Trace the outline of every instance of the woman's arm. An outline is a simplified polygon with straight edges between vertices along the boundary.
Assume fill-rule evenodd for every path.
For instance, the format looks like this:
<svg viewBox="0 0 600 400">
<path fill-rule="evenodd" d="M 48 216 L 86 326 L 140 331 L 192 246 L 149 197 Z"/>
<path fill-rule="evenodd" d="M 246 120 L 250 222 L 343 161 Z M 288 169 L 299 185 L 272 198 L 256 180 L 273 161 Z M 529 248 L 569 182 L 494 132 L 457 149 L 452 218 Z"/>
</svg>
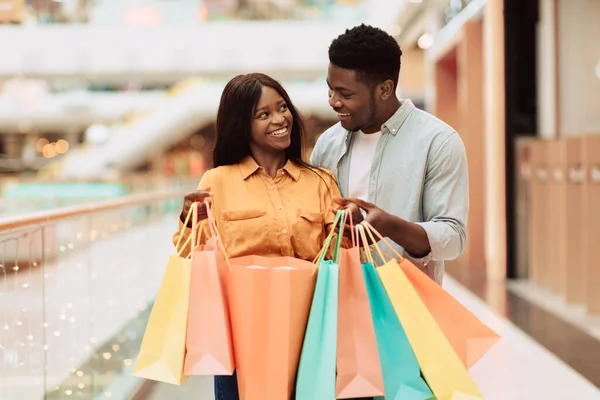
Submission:
<svg viewBox="0 0 600 400">
<path fill-rule="evenodd" d="M 192 224 L 192 217 L 190 217 L 187 224 L 183 224 L 194 203 L 198 203 L 198 217 L 197 244 L 204 244 L 210 236 L 210 233 L 207 221 L 207 212 L 204 200 L 212 196 L 210 192 L 210 171 L 206 171 L 198 186 L 198 191 L 189 193 L 184 197 L 184 201 L 181 212 L 179 217 L 178 228 L 172 239 L 178 253 L 183 257 L 189 256 L 192 248 L 191 244 Z"/>
</svg>

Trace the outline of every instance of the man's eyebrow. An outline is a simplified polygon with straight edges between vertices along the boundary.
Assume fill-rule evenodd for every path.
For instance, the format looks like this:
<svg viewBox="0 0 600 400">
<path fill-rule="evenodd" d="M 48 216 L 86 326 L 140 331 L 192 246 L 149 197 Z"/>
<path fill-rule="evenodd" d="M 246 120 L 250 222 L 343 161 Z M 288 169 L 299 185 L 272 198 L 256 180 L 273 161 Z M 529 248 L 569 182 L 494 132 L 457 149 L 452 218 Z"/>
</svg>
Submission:
<svg viewBox="0 0 600 400">
<path fill-rule="evenodd" d="M 334 87 L 332 88 L 331 84 L 327 81 L 327 83 L 328 87 L 333 89 L 341 91 L 347 91 L 352 92 L 352 90 L 348 88 L 341 86 Z"/>
</svg>

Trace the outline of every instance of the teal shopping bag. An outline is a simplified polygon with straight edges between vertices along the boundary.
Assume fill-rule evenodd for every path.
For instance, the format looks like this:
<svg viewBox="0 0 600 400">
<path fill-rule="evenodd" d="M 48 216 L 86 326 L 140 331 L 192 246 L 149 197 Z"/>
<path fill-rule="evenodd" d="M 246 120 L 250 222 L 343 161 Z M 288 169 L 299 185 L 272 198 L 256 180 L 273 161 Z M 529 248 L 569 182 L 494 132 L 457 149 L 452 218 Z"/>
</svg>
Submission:
<svg viewBox="0 0 600 400">
<path fill-rule="evenodd" d="M 318 275 L 300 360 L 298 371 L 296 387 L 296 400 L 335 400 L 336 374 L 337 321 L 338 299 L 339 265 L 337 261 L 341 237 L 336 241 L 334 251 L 334 260 L 324 260 L 334 235 L 330 235 L 325 241 L 322 253 L 318 263 Z M 344 212 L 339 210 L 334 225 L 339 221 L 344 224 Z"/>
<path fill-rule="evenodd" d="M 434 398 L 432 392 L 421 376 L 418 362 L 407 337 L 384 287 L 372 263 L 368 262 L 362 265 L 367 288 L 380 358 L 386 396 L 378 399 L 393 400 L 424 400 Z"/>
</svg>

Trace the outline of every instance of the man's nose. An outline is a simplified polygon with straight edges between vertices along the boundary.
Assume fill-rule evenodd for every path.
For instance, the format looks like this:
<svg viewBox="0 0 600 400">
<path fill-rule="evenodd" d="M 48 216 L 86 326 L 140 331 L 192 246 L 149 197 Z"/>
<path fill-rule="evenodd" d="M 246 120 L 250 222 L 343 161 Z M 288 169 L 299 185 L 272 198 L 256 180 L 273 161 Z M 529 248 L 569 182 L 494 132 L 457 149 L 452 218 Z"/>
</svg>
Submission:
<svg viewBox="0 0 600 400">
<path fill-rule="evenodd" d="M 343 105 L 341 103 L 335 95 L 334 95 L 329 98 L 329 103 L 332 108 L 339 108 Z"/>
</svg>

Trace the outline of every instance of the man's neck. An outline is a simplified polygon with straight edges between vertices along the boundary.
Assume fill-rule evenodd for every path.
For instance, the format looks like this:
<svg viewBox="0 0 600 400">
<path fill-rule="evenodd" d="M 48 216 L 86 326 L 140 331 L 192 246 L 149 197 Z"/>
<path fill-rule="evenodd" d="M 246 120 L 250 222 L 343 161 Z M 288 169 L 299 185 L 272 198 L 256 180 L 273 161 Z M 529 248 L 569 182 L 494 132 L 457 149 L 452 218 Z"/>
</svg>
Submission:
<svg viewBox="0 0 600 400">
<path fill-rule="evenodd" d="M 386 122 L 399 110 L 402 105 L 402 103 L 399 99 L 395 98 L 394 100 L 389 102 L 389 104 L 386 104 L 384 110 L 382 110 L 382 115 L 380 119 L 380 127 Z"/>
<path fill-rule="evenodd" d="M 385 104 L 378 117 L 376 124 L 372 127 L 363 131 L 363 133 L 368 134 L 376 133 L 380 131 L 383 124 L 389 120 L 399 109 L 402 105 L 402 102 L 396 98 L 394 101 L 390 101 L 389 104 Z"/>
</svg>

